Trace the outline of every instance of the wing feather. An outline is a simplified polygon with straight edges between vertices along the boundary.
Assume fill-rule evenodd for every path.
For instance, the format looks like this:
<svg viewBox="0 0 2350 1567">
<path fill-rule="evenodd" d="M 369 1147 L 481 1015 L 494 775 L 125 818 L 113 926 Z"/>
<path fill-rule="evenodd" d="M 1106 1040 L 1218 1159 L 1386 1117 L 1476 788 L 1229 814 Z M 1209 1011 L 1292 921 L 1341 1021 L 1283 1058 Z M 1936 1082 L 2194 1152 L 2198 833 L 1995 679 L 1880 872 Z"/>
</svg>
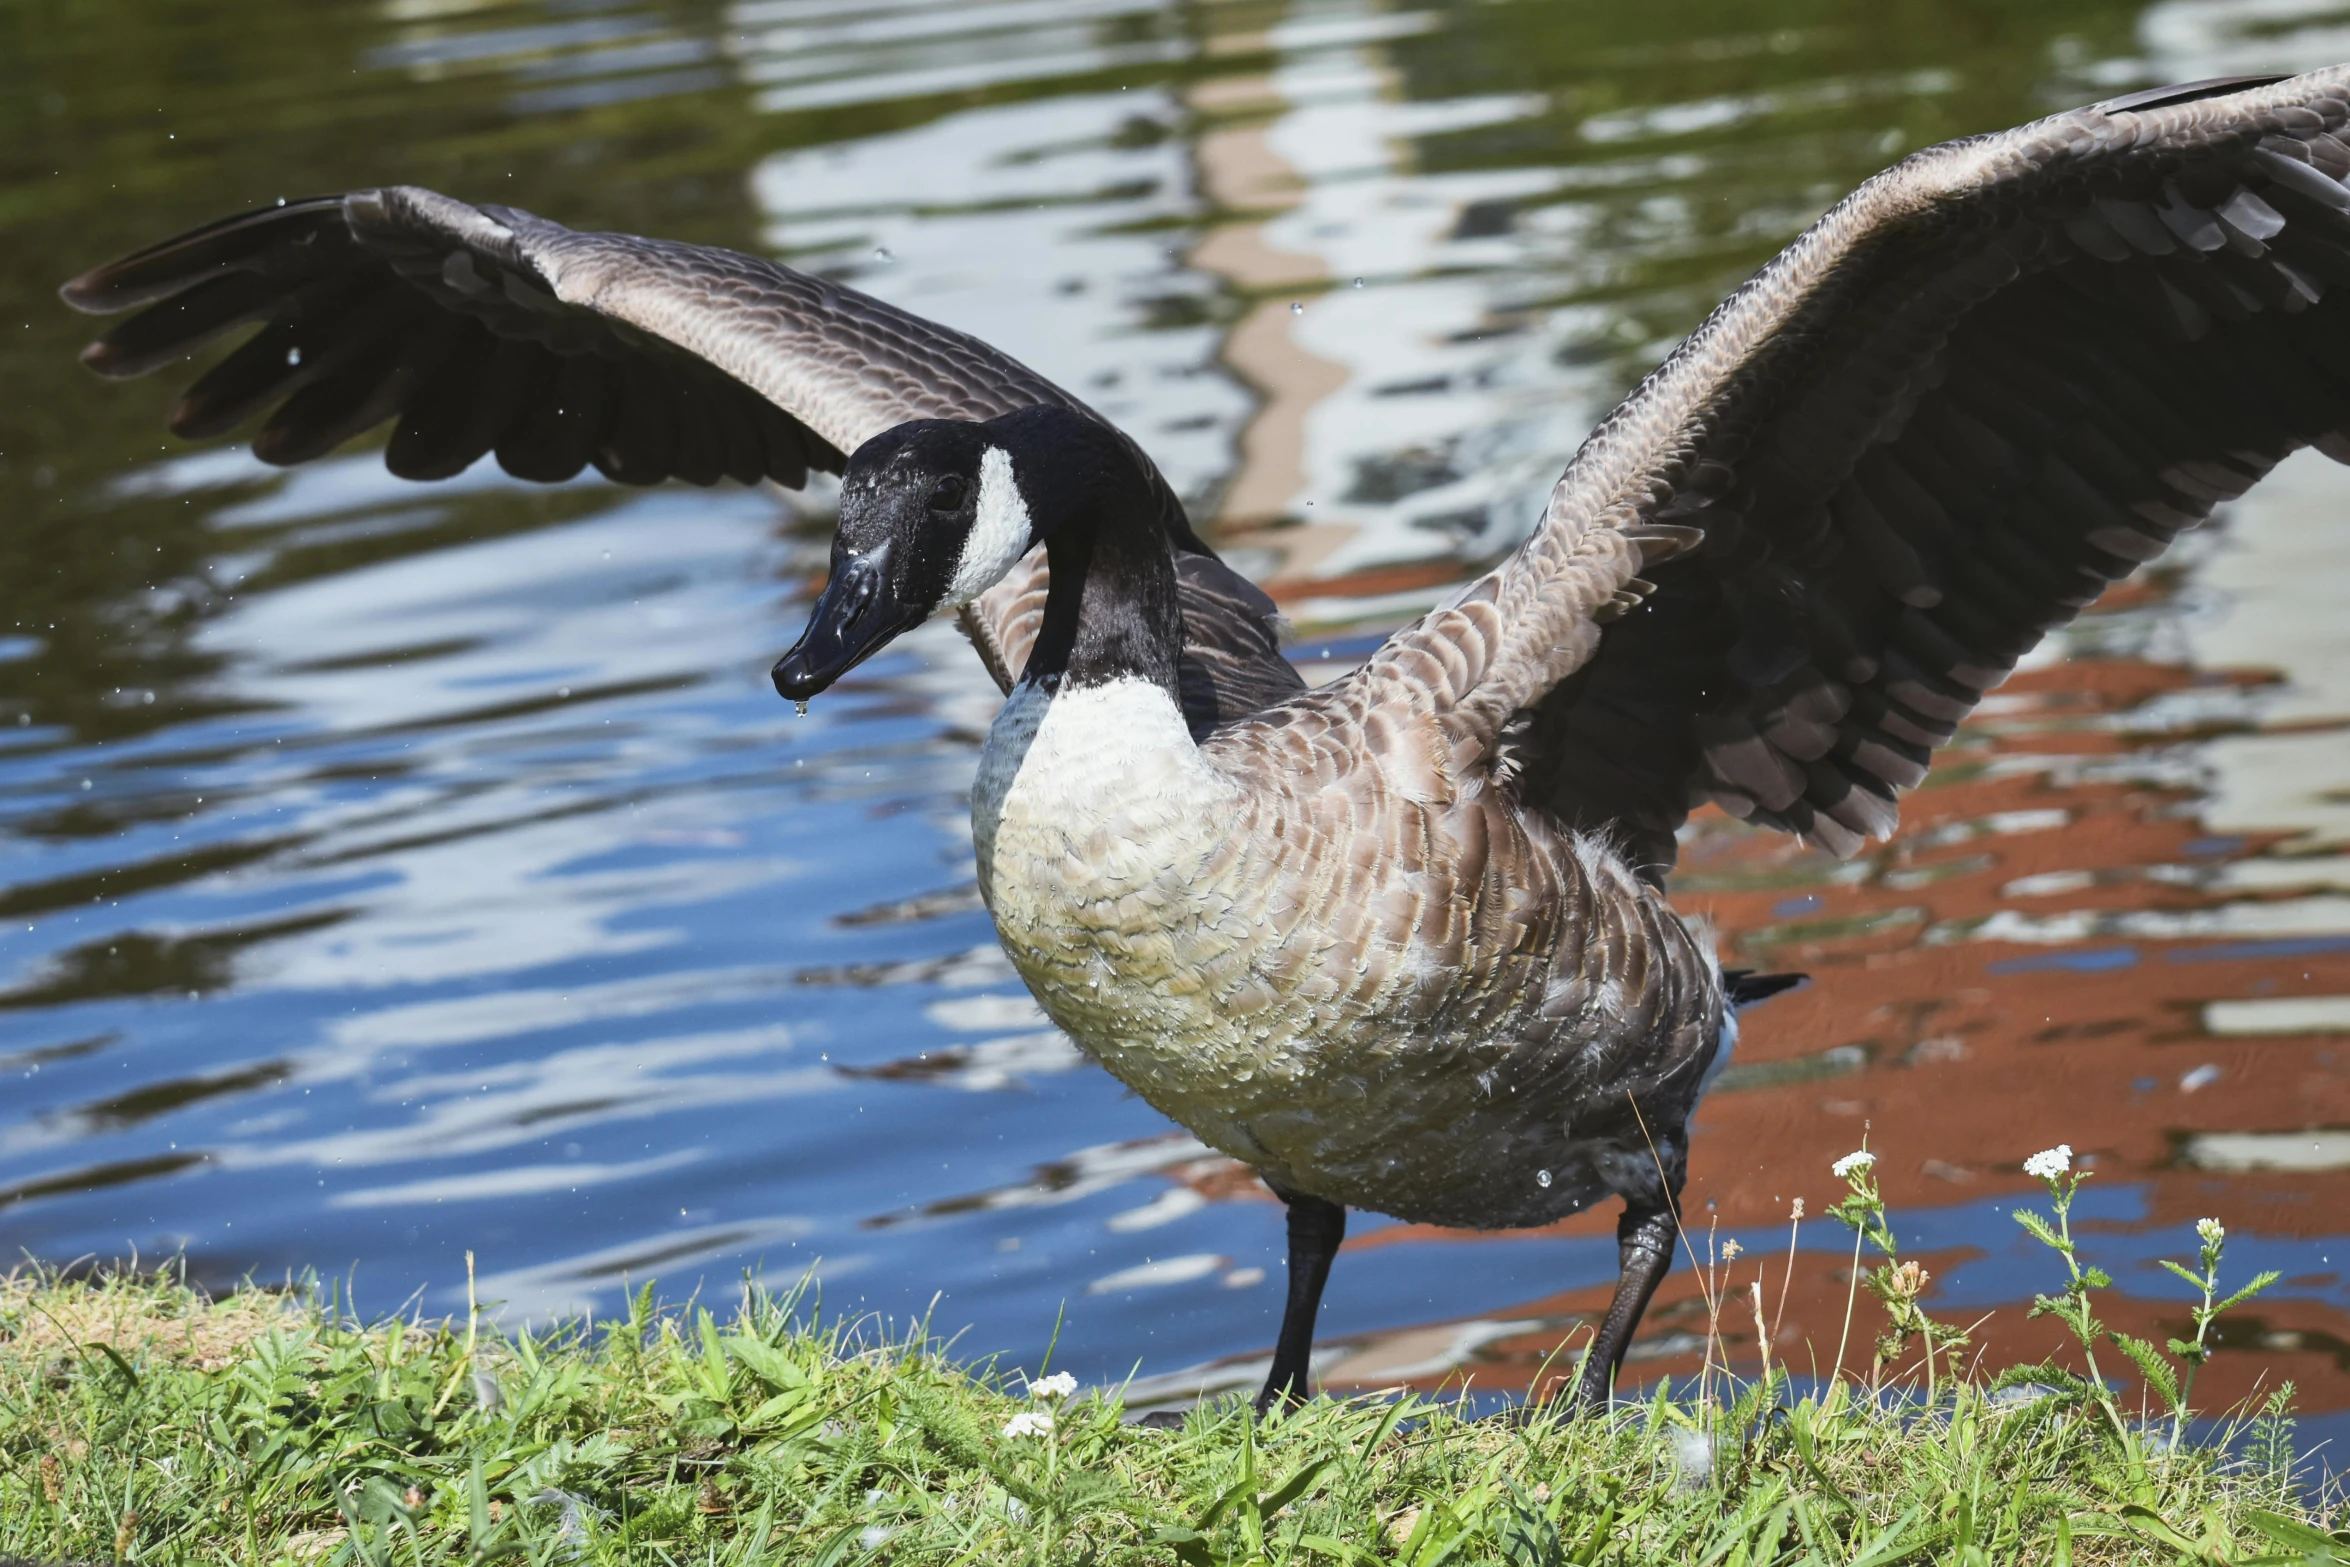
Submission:
<svg viewBox="0 0 2350 1567">
<path fill-rule="evenodd" d="M 1923 151 L 1860 187 L 1729 299 L 1586 440 L 1529 541 L 1462 596 L 1496 610 L 1499 632 L 1441 610 L 1399 634 L 1323 703 L 1420 703 L 1510 786 L 1578 828 L 1616 831 L 1661 876 L 1684 812 L 1702 799 L 1850 853 L 1893 827 L 1897 792 L 1922 778 L 1930 753 L 2034 643 L 2303 444 L 2350 454 L 2350 66 L 2288 79 L 2235 79 L 2142 94 Z M 1703 548 L 1648 573 L 1626 541 L 1660 522 L 1703 531 Z M 1432 678 L 1413 651 L 1459 638 L 1479 655 Z M 1635 572 L 1655 577 L 1655 592 L 1615 620 Z"/>
<path fill-rule="evenodd" d="M 90 346 L 84 361 L 110 377 L 143 374 L 186 357 L 223 334 L 258 321 L 260 329 L 195 382 L 171 422 L 186 437 L 215 437 L 274 407 L 253 448 L 266 462 L 305 462 L 376 425 L 396 420 L 385 458 L 392 472 L 411 478 L 448 478 L 490 452 L 515 477 L 557 483 L 591 465 L 621 483 L 805 482 L 810 470 L 839 472 L 846 453 L 887 428 L 918 417 L 981 419 L 1040 403 L 1091 412 L 1060 388 L 989 345 L 846 287 L 752 256 L 619 234 L 578 232 L 513 208 L 475 206 L 411 186 L 307 199 L 222 220 L 94 270 L 63 287 L 66 302 L 92 314 L 147 307 Z M 1291 696 L 1303 685 L 1277 650 L 1271 602 L 1211 555 L 1148 456 L 1131 448 L 1155 486 L 1167 531 L 1185 560 L 1186 710 L 1203 730 Z M 962 613 L 965 627 L 1002 683 L 1023 666 L 1042 593 L 1042 557 Z"/>
</svg>

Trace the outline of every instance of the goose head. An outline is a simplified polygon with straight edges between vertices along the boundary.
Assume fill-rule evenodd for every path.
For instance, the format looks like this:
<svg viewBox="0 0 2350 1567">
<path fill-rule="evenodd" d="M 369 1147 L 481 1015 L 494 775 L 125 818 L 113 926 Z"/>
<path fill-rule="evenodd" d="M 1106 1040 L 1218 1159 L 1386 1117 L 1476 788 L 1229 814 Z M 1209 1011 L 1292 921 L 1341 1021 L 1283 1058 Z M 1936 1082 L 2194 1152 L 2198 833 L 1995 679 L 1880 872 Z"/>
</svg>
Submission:
<svg viewBox="0 0 2350 1567">
<path fill-rule="evenodd" d="M 983 594 L 1060 524 L 1097 513 L 1101 501 L 1141 480 L 1140 470 L 1115 433 L 1082 413 L 1041 405 L 983 421 L 923 420 L 896 425 L 855 449 L 844 469 L 829 578 L 798 641 L 773 668 L 774 684 L 785 698 L 805 702 L 938 610 L 958 610 Z"/>
</svg>

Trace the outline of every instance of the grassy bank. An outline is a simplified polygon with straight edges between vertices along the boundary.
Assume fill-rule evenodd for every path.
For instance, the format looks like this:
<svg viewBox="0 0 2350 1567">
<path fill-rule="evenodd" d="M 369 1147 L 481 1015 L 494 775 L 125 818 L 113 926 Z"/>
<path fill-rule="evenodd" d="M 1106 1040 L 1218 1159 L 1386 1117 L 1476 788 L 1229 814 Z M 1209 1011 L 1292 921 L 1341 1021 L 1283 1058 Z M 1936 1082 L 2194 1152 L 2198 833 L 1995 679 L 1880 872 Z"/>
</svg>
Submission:
<svg viewBox="0 0 2350 1567">
<path fill-rule="evenodd" d="M 1840 1384 L 1821 1399 L 1743 1383 L 1700 1404 L 1656 1400 L 1593 1422 L 1464 1422 L 1427 1400 L 1323 1402 L 1260 1426 L 1232 1403 L 1198 1410 L 1178 1432 L 1123 1424 L 1117 1390 L 1024 1381 L 954 1364 L 923 1342 L 888 1342 L 751 1289 L 727 1312 L 639 1310 L 601 1329 L 505 1338 L 474 1322 L 348 1322 L 317 1300 L 253 1291 L 214 1303 L 167 1280 L 19 1278 L 0 1285 L 0 1554 L 80 1561 L 413 1564 L 489 1561 L 675 1563 L 1335 1562 L 1690 1563 L 2350 1562 L 2350 1534 L 2292 1485 L 2289 1427 L 2272 1413 L 2231 1450 L 2184 1447 L 2053 1370 L 2036 1385 L 1940 1384 L 1934 1408 L 1895 1413 Z"/>
</svg>

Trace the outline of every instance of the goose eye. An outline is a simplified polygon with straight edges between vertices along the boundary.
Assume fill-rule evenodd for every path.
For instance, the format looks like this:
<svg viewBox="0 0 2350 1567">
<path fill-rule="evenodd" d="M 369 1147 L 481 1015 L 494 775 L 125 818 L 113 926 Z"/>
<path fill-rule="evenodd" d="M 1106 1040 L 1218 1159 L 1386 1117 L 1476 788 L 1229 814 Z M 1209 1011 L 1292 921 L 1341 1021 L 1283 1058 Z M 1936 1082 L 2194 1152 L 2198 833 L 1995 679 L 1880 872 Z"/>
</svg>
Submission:
<svg viewBox="0 0 2350 1567">
<path fill-rule="evenodd" d="M 949 474 L 936 485 L 929 499 L 929 508 L 935 511 L 950 512 L 960 508 L 968 485 L 960 475 Z"/>
</svg>

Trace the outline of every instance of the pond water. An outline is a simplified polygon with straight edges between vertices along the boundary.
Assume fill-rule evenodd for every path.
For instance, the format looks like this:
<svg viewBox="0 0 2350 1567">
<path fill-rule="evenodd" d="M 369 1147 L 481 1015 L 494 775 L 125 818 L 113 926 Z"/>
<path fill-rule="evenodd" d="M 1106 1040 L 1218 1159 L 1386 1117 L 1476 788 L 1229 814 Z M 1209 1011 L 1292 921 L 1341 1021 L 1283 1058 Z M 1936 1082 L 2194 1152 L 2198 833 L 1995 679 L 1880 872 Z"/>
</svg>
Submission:
<svg viewBox="0 0 2350 1567">
<path fill-rule="evenodd" d="M 0 1165 L 0 1247 L 48 1262 L 177 1256 L 212 1285 L 310 1271 L 347 1280 L 363 1310 L 463 1305 L 467 1259 L 514 1318 L 609 1310 L 649 1277 L 671 1298 L 817 1271 L 826 1304 L 957 1333 L 961 1352 L 1035 1358 L 1172 1392 L 1254 1379 L 1281 1304 L 1281 1214 L 1243 1172 L 1174 1131 L 1050 1030 L 996 951 L 971 878 L 966 789 L 996 693 L 949 626 L 931 625 L 798 718 L 765 677 L 803 618 L 831 525 L 825 495 L 515 484 L 487 464 L 447 485 L 402 485 L 362 446 L 292 474 L 161 433 L 175 386 L 89 378 L 57 282 L 133 245 L 281 196 L 406 180 L 563 219 L 774 253 L 988 337 L 1097 403 L 1151 449 L 1219 545 L 1284 600 L 1310 677 L 1335 673 L 1519 536 L 1580 435 L 1732 285 L 1858 180 L 1913 147 L 2154 82 L 2350 57 L 2350 4 L 1944 0 L 1657 4 L 838 0 L 255 0 L 104 8 L 26 0 L 0 13 Z M 1751 1252 L 1784 1252 L 1790 1199 L 1830 1200 L 1829 1162 L 1869 1134 L 1903 1235 L 1994 1364 L 2054 1346 L 2024 1310 L 2055 1267 L 2012 1224 L 2024 1155 L 2065 1140 L 2096 1165 L 2085 1207 L 2118 1327 L 2159 1337 L 2185 1314 L 2156 1257 L 2190 1255 L 2198 1215 L 2226 1220 L 2231 1272 L 2287 1275 L 2234 1325 L 2205 1385 L 2221 1403 L 2289 1378 L 2319 1426 L 2350 1407 L 2350 576 L 2334 534 L 2350 475 L 2304 458 L 2053 641 L 1962 732 L 1888 846 L 1846 864 L 1706 814 L 1685 843 L 1678 898 L 1719 922 L 1728 956 L 1819 977 L 1751 1018 L 1738 1064 L 1699 1117 L 1689 1208 Z M 1478 1236 L 1358 1220 L 1323 1318 L 1330 1384 L 1524 1386 L 1613 1281 L 1612 1215 L 1532 1234 Z M 1847 1297 L 1844 1233 L 1815 1218 L 1801 1229 L 1780 1357 L 1831 1356 Z M 1640 1376 L 1693 1370 L 1704 1308 L 1687 1267 L 1668 1282 L 1635 1353 Z"/>
</svg>

